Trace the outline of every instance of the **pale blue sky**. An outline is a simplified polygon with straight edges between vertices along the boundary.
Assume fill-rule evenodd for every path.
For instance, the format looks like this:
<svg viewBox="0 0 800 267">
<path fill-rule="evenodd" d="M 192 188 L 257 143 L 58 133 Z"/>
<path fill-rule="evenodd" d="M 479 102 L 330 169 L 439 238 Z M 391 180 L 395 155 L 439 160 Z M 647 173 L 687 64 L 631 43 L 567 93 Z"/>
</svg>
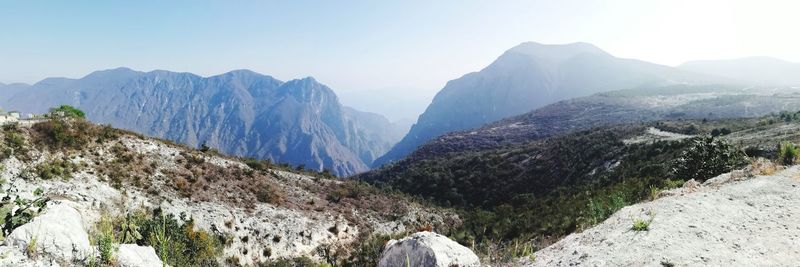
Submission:
<svg viewBox="0 0 800 267">
<path fill-rule="evenodd" d="M 800 62 L 800 41 L 795 17 L 800 11 L 792 1 L 647 1 L 643 0 L 595 1 L 586 0 L 540 1 L 141 1 L 0 1 L 0 82 L 34 82 L 49 76 L 80 77 L 94 70 L 124 66 L 145 71 L 161 69 L 211 75 L 234 69 L 247 68 L 285 80 L 312 75 L 338 92 L 405 88 L 429 97 L 448 81 L 485 66 L 507 49 L 524 41 L 536 41 L 546 43 L 591 42 L 615 55 L 673 65 L 692 59 L 711 59 L 766 55 Z"/>
</svg>

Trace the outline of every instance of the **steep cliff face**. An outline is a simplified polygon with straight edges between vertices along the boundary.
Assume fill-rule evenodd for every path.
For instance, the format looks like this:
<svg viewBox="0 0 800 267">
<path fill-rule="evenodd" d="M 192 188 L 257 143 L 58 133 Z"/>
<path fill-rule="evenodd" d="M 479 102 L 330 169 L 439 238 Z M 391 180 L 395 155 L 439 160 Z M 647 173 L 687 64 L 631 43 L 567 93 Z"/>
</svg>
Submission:
<svg viewBox="0 0 800 267">
<path fill-rule="evenodd" d="M 524 113 L 551 103 L 570 98 L 589 95 L 600 92 L 645 86 L 655 86 L 679 83 L 702 83 L 714 80 L 707 77 L 665 66 L 634 60 L 617 58 L 586 42 L 562 45 L 546 45 L 530 42 L 521 44 L 507 51 L 491 64 L 479 72 L 471 73 L 450 82 L 440 91 L 406 136 L 385 155 L 375 162 L 374 167 L 401 159 L 429 140 L 443 134 L 454 131 L 472 128 L 507 117 Z"/>
<path fill-rule="evenodd" d="M 347 175 L 364 171 L 378 155 L 383 155 L 393 143 L 392 139 L 383 133 L 388 122 L 379 115 L 345 110 L 332 90 L 310 77 L 286 82 L 250 71 L 240 70 L 206 78 L 189 73 L 158 71 L 145 73 L 122 68 L 93 73 L 81 79 L 49 78 L 22 90 L 0 91 L 5 100 L 2 107 L 33 113 L 42 113 L 51 107 L 63 104 L 70 104 L 86 111 L 91 120 L 195 146 L 205 144 L 227 154 L 265 159 L 299 165 L 316 170 L 326 169 L 338 175 Z"/>
</svg>

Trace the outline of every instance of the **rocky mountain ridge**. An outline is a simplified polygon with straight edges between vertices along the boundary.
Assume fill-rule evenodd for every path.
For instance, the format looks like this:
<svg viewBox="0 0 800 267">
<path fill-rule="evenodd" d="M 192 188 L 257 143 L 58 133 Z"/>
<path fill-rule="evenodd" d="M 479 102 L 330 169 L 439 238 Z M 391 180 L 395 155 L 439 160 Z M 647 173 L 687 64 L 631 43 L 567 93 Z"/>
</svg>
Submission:
<svg viewBox="0 0 800 267">
<path fill-rule="evenodd" d="M 508 117 L 522 114 L 555 102 L 576 97 L 581 97 L 607 91 L 645 87 L 656 87 L 679 84 L 695 84 L 726 83 L 727 79 L 687 71 L 637 60 L 617 58 L 590 44 L 578 43 L 559 45 L 548 45 L 531 42 L 527 42 L 510 49 L 481 71 L 467 74 L 449 82 L 437 95 L 406 136 L 388 152 L 374 163 L 372 167 L 378 167 L 386 163 L 399 160 L 410 154 L 421 145 L 445 133 L 473 128 Z"/>
<path fill-rule="evenodd" d="M 347 175 L 367 170 L 372 161 L 389 149 L 396 140 L 395 134 L 385 134 L 392 124 L 380 115 L 345 109 L 331 89 L 310 77 L 286 82 L 247 70 L 238 70 L 211 77 L 201 77 L 193 74 L 164 71 L 140 72 L 124 68 L 93 72 L 81 79 L 49 78 L 30 86 L 0 88 L 0 106 L 6 109 L 38 114 L 47 112 L 50 107 L 68 104 L 86 111 L 88 118 L 94 121 L 197 147 L 203 144 L 230 155 L 251 157 L 285 163 L 320 171 L 328 170 L 337 175 Z"/>
</svg>

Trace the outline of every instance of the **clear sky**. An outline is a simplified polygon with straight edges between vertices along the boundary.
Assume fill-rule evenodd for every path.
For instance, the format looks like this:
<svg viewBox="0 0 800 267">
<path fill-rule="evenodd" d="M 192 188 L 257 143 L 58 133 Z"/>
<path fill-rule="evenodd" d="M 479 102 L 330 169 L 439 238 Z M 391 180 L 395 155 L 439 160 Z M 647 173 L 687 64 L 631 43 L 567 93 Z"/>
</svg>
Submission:
<svg viewBox="0 0 800 267">
<path fill-rule="evenodd" d="M 619 1 L 487 1 L 444 0 L 364 1 L 100 1 L 0 1 L 0 82 L 32 82 L 51 76 L 80 77 L 94 70 L 124 66 L 145 71 L 160 69 L 191 72 L 206 76 L 246 68 L 285 80 L 313 76 L 340 92 L 384 89 L 436 92 L 449 80 L 484 67 L 508 48 L 525 41 L 548 43 L 590 42 L 615 55 L 672 65 L 694 59 L 715 59 L 762 55 L 800 62 L 800 1 L 651 1 L 641 0 Z"/>
</svg>

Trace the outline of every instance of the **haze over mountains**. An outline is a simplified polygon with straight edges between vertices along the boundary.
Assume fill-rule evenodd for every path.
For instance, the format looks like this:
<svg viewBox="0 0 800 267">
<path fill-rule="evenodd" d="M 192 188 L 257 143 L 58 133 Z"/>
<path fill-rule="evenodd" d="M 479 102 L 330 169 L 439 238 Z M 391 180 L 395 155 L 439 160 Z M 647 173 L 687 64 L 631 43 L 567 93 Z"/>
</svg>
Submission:
<svg viewBox="0 0 800 267">
<path fill-rule="evenodd" d="M 409 131 L 404 121 L 393 123 L 380 115 L 344 107 L 331 89 L 310 77 L 286 82 L 246 70 L 234 71 L 211 77 L 165 71 L 139 72 L 124 68 L 95 72 L 80 79 L 48 78 L 33 85 L 19 84 L 0 84 L 0 105 L 7 110 L 19 110 L 25 113 L 42 113 L 55 105 L 69 104 L 85 110 L 91 120 L 195 146 L 204 143 L 227 154 L 269 159 L 318 170 L 328 169 L 341 176 L 362 172 L 403 158 L 433 139 L 418 155 L 434 151 L 458 151 L 466 146 L 472 149 L 538 138 L 565 131 L 619 122 L 679 118 L 754 116 L 793 106 L 793 99 L 787 98 L 791 85 L 800 84 L 800 68 L 797 64 L 770 58 L 758 57 L 730 60 L 688 62 L 676 68 L 637 60 L 617 58 L 590 44 L 582 43 L 551 45 L 527 42 L 510 49 L 481 71 L 467 74 L 446 84 Z M 523 123 L 508 118 L 528 112 Z M 682 101 L 680 105 L 663 101 L 678 98 Z M 474 128 L 476 134 L 466 135 L 462 131 Z M 590 95 L 624 89 L 611 94 Z M 714 101 L 720 107 L 707 106 Z M 412 106 L 427 103 L 408 103 Z"/>
<path fill-rule="evenodd" d="M 697 84 L 721 82 L 719 78 L 637 60 L 617 58 L 590 44 L 584 43 L 576 43 L 561 45 L 547 45 L 531 42 L 527 42 L 510 49 L 481 71 L 467 74 L 460 78 L 449 82 L 436 96 L 431 104 L 406 136 L 385 155 L 377 160 L 374 166 L 401 159 L 420 145 L 435 137 L 448 132 L 472 128 L 507 117 L 524 113 L 557 101 L 600 92 L 629 88 L 688 83 Z"/>
<path fill-rule="evenodd" d="M 722 60 L 689 61 L 677 67 L 678 68 L 699 73 L 714 75 L 727 78 L 744 83 L 752 83 L 762 85 L 796 85 L 800 84 L 800 64 L 769 57 L 749 57 L 740 59 Z"/>
<path fill-rule="evenodd" d="M 204 143 L 227 154 L 265 159 L 299 165 L 316 170 L 326 169 L 338 175 L 347 175 L 367 170 L 370 163 L 385 152 L 399 137 L 388 120 L 379 115 L 355 110 L 343 107 L 332 90 L 310 77 L 286 82 L 250 71 L 240 70 L 206 78 L 189 73 L 178 73 L 166 71 L 139 72 L 124 68 L 95 72 L 80 79 L 49 78 L 30 86 L 3 86 L 0 96 L 0 105 L 7 110 L 18 110 L 28 113 L 44 113 L 51 107 L 64 104 L 73 105 L 85 111 L 91 120 L 195 146 Z"/>
</svg>

